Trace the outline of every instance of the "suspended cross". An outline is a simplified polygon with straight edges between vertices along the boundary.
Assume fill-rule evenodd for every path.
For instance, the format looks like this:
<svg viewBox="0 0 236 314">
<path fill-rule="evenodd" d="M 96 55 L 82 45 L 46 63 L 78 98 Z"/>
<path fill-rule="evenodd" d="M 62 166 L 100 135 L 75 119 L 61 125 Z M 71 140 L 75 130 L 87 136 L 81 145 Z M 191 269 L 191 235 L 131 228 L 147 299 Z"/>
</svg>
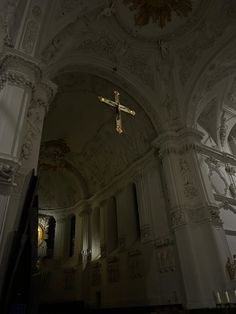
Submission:
<svg viewBox="0 0 236 314">
<path fill-rule="evenodd" d="M 110 100 L 101 96 L 97 96 L 100 101 L 113 107 L 116 109 L 116 131 L 120 134 L 122 134 L 123 133 L 121 115 L 121 111 L 123 111 L 133 116 L 135 116 L 135 111 L 132 110 L 124 106 L 120 103 L 120 94 L 118 91 L 114 91 L 115 99 L 115 101 Z"/>
</svg>

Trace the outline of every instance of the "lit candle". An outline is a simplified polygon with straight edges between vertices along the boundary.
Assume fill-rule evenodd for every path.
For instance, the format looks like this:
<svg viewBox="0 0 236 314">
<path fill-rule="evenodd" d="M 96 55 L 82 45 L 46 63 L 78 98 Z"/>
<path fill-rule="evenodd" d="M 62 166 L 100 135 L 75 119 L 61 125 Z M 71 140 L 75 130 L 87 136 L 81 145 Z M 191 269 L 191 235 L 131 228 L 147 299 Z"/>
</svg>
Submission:
<svg viewBox="0 0 236 314">
<path fill-rule="evenodd" d="M 221 304 L 222 302 L 221 297 L 219 292 L 217 291 L 215 295 L 216 297 L 216 304 Z"/>
<path fill-rule="evenodd" d="M 230 299 L 229 296 L 228 291 L 225 291 L 225 293 L 226 303 L 230 303 Z"/>
</svg>

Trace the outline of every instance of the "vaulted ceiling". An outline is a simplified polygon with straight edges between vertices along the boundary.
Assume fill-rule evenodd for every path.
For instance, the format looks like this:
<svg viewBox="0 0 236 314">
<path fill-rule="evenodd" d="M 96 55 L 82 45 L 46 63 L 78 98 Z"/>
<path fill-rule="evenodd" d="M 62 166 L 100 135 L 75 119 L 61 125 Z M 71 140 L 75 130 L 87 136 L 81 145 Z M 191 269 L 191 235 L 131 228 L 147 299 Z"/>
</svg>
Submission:
<svg viewBox="0 0 236 314">
<path fill-rule="evenodd" d="M 151 120 L 143 110 L 139 103 L 120 87 L 121 101 L 124 105 L 136 111 L 135 117 L 122 113 L 124 134 L 120 135 L 116 132 L 115 125 L 116 112 L 114 108 L 99 102 L 97 96 L 100 94 L 110 99 L 114 98 L 113 92 L 118 86 L 98 76 L 85 73 L 70 72 L 61 74 L 54 79 L 59 88 L 57 95 L 46 118 L 39 161 L 40 177 L 40 206 L 44 208 L 51 208 L 70 207 L 80 200 L 90 197 L 112 182 L 116 176 L 120 174 L 151 149 L 151 143 L 157 135 Z"/>
<path fill-rule="evenodd" d="M 234 108 L 236 101 L 234 96 L 235 84 L 236 49 L 236 5 L 234 0 L 183 0 L 179 1 L 167 0 L 92 0 L 53 0 L 50 4 L 38 47 L 38 57 L 46 63 L 48 75 L 59 86 L 58 93 L 47 117 L 44 130 L 40 161 L 42 207 L 66 207 L 81 199 L 92 196 L 136 160 L 149 150 L 151 141 L 162 131 L 171 129 L 176 130 L 186 126 L 193 127 L 198 123 L 217 141 L 215 131 L 219 127 L 220 113 L 223 104 Z M 124 116 L 124 126 L 127 132 L 122 136 L 117 136 L 114 130 L 115 117 L 111 108 L 99 103 L 96 97 L 101 94 L 112 99 L 114 89 L 121 91 L 121 99 L 124 104 L 136 110 L 137 114 L 135 118 Z M 67 200 L 63 196 L 64 182 L 68 183 Z"/>
</svg>

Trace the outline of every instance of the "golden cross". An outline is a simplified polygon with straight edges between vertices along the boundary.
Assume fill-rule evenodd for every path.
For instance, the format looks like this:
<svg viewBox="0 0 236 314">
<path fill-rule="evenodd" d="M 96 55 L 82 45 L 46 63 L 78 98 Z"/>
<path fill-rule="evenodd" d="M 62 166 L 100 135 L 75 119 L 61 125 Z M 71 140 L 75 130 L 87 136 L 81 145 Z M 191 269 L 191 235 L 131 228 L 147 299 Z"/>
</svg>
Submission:
<svg viewBox="0 0 236 314">
<path fill-rule="evenodd" d="M 116 109 L 116 131 L 120 134 L 122 134 L 123 133 L 121 115 L 121 111 L 123 111 L 133 116 L 135 116 L 135 111 L 132 110 L 124 106 L 120 103 L 120 94 L 118 91 L 114 91 L 115 99 L 115 101 L 110 100 L 101 96 L 97 96 L 100 101 L 113 107 Z"/>
</svg>

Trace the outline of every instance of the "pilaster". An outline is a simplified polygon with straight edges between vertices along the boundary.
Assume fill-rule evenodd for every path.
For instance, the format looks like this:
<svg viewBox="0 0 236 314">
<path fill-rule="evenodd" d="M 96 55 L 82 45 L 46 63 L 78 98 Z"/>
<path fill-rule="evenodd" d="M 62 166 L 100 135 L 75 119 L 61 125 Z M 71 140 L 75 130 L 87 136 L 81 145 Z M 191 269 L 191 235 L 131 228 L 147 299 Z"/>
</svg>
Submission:
<svg viewBox="0 0 236 314">
<path fill-rule="evenodd" d="M 80 213 L 80 216 L 82 220 L 81 223 L 82 229 L 81 227 L 82 237 L 82 248 L 81 253 L 83 269 L 85 268 L 88 262 L 90 262 L 91 258 L 91 209 L 88 205 L 84 205 L 84 207 Z"/>
<path fill-rule="evenodd" d="M 185 291 L 186 301 L 186 306 L 190 308 L 211 307 L 215 307 L 214 294 L 221 289 L 226 289 L 228 282 L 223 261 L 225 257 L 226 252 L 222 251 L 222 243 L 225 242 L 225 247 L 227 247 L 219 215 L 219 209 L 215 203 L 209 202 L 214 198 L 209 194 L 213 192 L 207 190 L 202 176 L 198 157 L 198 153 L 201 149 L 201 133 L 195 130 L 189 129 L 184 129 L 177 132 L 168 132 L 162 135 L 154 142 L 154 146 L 158 148 L 162 164 L 167 195 L 169 223 L 175 238 Z"/>
<path fill-rule="evenodd" d="M 68 246 L 66 242 L 67 232 L 67 227 L 68 217 L 65 215 L 58 215 L 60 216 L 55 216 L 56 223 L 55 230 L 55 237 L 54 244 L 55 242 L 54 253 L 54 258 L 59 261 L 62 262 L 65 260 L 66 254 L 66 248 L 68 248 Z"/>
<path fill-rule="evenodd" d="M 153 240 L 153 235 L 151 223 L 151 218 L 149 196 L 147 193 L 147 191 L 149 187 L 148 177 L 148 173 L 144 173 L 144 171 L 143 170 L 135 179 L 135 183 L 137 199 L 138 206 L 139 212 L 140 230 L 141 234 L 141 239 L 142 243 L 145 243 L 150 241 Z"/>
</svg>

